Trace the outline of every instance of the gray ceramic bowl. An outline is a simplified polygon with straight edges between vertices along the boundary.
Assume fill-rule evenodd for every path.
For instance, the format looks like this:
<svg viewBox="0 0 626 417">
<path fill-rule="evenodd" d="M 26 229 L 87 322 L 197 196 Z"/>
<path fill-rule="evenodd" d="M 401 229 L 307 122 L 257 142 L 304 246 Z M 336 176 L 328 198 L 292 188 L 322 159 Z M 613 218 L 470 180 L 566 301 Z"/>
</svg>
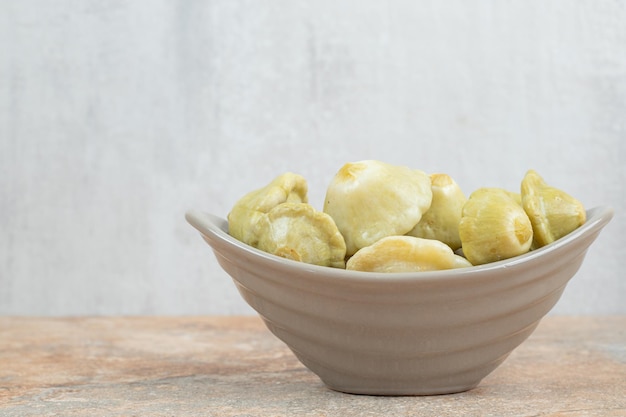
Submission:
<svg viewBox="0 0 626 417">
<path fill-rule="evenodd" d="M 598 207 L 587 211 L 587 222 L 577 230 L 550 245 L 518 257 L 486 265 L 446 271 L 386 274 L 349 271 L 311 265 L 288 260 L 259 251 L 236 240 L 227 234 L 228 226 L 224 219 L 200 212 L 188 212 L 186 217 L 211 247 L 220 265 L 233 279 L 240 293 L 249 305 L 257 311 L 271 332 L 284 342 L 304 365 L 320 377 L 327 386 L 335 390 L 351 393 L 385 395 L 419 395 L 453 393 L 471 389 L 504 361 L 511 352 L 527 338 L 559 299 L 566 285 L 582 264 L 586 251 L 613 216 L 611 207 Z"/>
</svg>

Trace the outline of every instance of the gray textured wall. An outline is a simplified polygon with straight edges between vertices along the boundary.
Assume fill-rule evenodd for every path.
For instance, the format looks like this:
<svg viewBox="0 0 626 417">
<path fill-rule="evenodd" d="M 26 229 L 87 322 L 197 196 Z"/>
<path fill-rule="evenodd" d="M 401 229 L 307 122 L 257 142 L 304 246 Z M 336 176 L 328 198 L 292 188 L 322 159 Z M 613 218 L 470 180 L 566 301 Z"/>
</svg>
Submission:
<svg viewBox="0 0 626 417">
<path fill-rule="evenodd" d="M 235 199 L 286 171 L 299 172 L 309 180 L 311 202 L 320 208 L 327 183 L 342 163 L 370 158 L 452 175 L 468 194 L 482 185 L 516 189 L 527 168 L 537 169 L 546 180 L 580 198 L 588 207 L 609 204 L 616 209 L 616 217 L 596 242 L 554 312 L 565 314 L 625 313 L 626 173 L 626 3 L 602 0 L 544 1 L 288 1 L 8 1 L 0 2 L 0 314 L 219 314 L 250 313 L 200 237 L 184 220 L 184 212 L 193 207 L 225 216 Z"/>
</svg>

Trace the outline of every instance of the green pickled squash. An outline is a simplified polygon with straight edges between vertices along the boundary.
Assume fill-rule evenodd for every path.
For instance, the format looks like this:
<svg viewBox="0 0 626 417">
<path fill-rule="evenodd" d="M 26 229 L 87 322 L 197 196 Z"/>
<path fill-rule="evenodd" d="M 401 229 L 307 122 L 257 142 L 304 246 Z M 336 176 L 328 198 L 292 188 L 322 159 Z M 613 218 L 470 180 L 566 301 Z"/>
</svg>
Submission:
<svg viewBox="0 0 626 417">
<path fill-rule="evenodd" d="M 464 256 L 474 265 L 480 265 L 505 259 L 520 255 L 529 251 L 532 243 L 533 235 L 532 225 L 525 211 L 510 192 L 497 188 L 481 188 L 472 193 L 463 208 L 462 217 L 458 227 Z"/>
<path fill-rule="evenodd" d="M 529 170 L 522 181 L 521 186 L 522 205 L 532 224 L 534 235 L 532 248 L 536 249 L 551 243 L 568 234 L 586 222 L 586 210 L 580 201 L 563 191 L 547 184 L 539 174 L 533 170 Z"/>
</svg>

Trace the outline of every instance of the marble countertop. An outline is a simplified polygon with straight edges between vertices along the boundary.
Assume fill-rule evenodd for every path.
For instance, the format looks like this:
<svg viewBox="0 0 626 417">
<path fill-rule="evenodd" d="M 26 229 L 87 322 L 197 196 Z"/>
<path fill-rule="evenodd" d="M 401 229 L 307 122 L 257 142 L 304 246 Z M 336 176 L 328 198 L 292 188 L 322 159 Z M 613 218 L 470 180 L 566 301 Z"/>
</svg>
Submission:
<svg viewBox="0 0 626 417">
<path fill-rule="evenodd" d="M 0 317 L 0 415 L 4 417 L 55 416 L 340 416 L 491 416 L 626 416 L 626 316 L 580 317 L 549 316 L 542 321 L 533 335 L 512 353 L 510 357 L 475 389 L 459 394 L 424 397 L 381 397 L 344 394 L 327 389 L 317 377 L 300 364 L 286 346 L 272 335 L 257 317 L 225 317 L 76 317 L 68 318 Z"/>
</svg>

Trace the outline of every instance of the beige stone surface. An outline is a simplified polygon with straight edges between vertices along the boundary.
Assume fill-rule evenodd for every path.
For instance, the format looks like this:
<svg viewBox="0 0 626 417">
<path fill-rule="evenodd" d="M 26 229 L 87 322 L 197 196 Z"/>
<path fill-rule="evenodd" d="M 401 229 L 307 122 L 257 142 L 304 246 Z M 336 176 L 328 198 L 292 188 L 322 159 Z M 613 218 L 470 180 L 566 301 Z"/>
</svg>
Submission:
<svg viewBox="0 0 626 417">
<path fill-rule="evenodd" d="M 0 417 L 57 416 L 363 416 L 626 416 L 626 317 L 549 317 L 544 319 L 534 334 L 475 389 L 461 394 L 426 397 L 382 397 L 349 395 L 327 389 L 316 376 L 303 367 L 286 347 L 270 333 L 257 317 L 101 317 L 55 318 L 0 317 Z"/>
</svg>

